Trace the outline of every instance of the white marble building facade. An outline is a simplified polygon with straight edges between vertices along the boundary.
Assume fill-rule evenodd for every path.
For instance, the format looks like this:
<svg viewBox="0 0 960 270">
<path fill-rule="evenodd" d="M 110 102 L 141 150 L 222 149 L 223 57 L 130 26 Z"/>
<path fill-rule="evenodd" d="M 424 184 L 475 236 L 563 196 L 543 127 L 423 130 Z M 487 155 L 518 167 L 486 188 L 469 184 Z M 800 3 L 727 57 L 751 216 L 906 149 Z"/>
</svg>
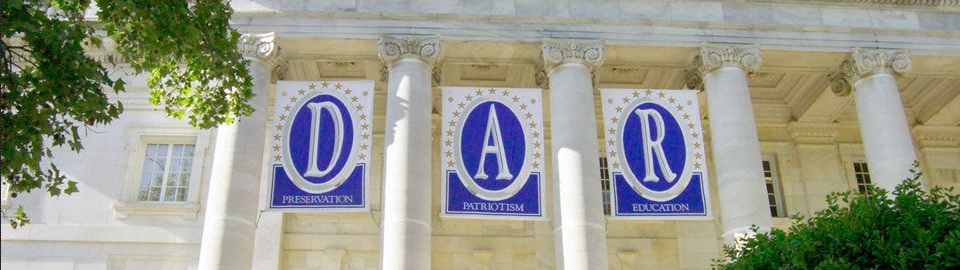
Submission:
<svg viewBox="0 0 960 270">
<path fill-rule="evenodd" d="M 84 152 L 57 151 L 56 163 L 80 184 L 80 193 L 54 199 L 37 192 L 3 200 L 3 208 L 23 204 L 34 222 L 15 230 L 3 225 L 0 263 L 4 269 L 457 269 L 703 269 L 721 254 L 721 245 L 751 226 L 786 228 L 791 214 L 809 215 L 825 206 L 825 194 L 873 185 L 890 188 L 905 176 L 912 160 L 920 161 L 925 186 L 960 186 L 960 1 L 801 1 L 779 0 L 735 1 L 545 1 L 529 0 L 443 1 L 411 0 L 385 1 L 234 1 L 234 26 L 247 35 L 241 41 L 258 96 L 250 102 L 258 111 L 238 124 L 198 131 L 149 104 L 144 77 L 130 76 L 127 92 L 115 97 L 123 102 L 127 111 L 109 126 L 94 127 L 84 136 Z M 544 88 L 547 222 L 440 218 L 439 131 L 441 86 Z M 277 80 L 375 80 L 370 211 L 361 213 L 283 213 L 266 211 L 272 104 Z M 710 178 L 713 220 L 639 221 L 610 219 L 604 212 L 605 149 L 598 88 L 698 89 Z M 139 180 L 144 174 L 157 173 L 143 162 L 150 158 L 179 163 L 175 191 L 155 194 Z M 417 50 L 387 51 L 380 45 L 397 42 L 413 46 L 437 46 L 432 54 Z M 602 47 L 600 55 L 584 55 L 583 47 Z M 560 58 L 543 54 L 554 49 L 564 52 Z"/>
</svg>

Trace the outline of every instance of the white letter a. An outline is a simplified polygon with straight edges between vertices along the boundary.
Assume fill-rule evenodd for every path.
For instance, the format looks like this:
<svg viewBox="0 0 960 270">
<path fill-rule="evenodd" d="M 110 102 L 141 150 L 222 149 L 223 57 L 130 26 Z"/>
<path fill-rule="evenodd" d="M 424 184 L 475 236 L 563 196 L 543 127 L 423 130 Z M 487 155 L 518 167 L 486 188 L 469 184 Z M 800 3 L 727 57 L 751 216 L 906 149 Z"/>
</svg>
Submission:
<svg viewBox="0 0 960 270">
<path fill-rule="evenodd" d="M 503 145 L 501 133 L 497 116 L 494 105 L 491 104 L 488 116 L 488 121 L 483 144 L 481 155 L 480 154 L 478 173 L 473 177 L 476 179 L 487 179 L 488 177 L 484 170 L 484 165 L 487 154 L 492 154 L 496 156 L 499 174 L 495 178 L 499 180 L 509 180 L 513 177 L 509 170 Z M 490 142 L 491 137 L 493 141 L 491 146 Z"/>
</svg>

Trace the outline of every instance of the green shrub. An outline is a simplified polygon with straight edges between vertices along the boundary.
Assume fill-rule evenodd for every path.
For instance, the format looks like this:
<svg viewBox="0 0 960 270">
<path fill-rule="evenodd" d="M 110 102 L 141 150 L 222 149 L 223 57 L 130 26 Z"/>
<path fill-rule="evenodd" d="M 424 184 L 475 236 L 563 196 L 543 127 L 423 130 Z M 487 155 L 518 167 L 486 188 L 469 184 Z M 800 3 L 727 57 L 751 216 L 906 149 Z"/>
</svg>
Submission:
<svg viewBox="0 0 960 270">
<path fill-rule="evenodd" d="M 952 189 L 936 187 L 927 192 L 920 185 L 920 175 L 915 164 L 914 176 L 897 186 L 891 195 L 885 190 L 878 188 L 869 189 L 866 193 L 852 192 L 833 193 L 827 196 L 828 208 L 816 212 L 809 220 L 795 215 L 793 225 L 786 231 L 774 229 L 767 233 L 759 233 L 752 239 L 743 239 L 738 248 L 724 246 L 724 257 L 715 261 L 714 269 L 960 269 L 960 195 L 955 194 Z"/>
</svg>

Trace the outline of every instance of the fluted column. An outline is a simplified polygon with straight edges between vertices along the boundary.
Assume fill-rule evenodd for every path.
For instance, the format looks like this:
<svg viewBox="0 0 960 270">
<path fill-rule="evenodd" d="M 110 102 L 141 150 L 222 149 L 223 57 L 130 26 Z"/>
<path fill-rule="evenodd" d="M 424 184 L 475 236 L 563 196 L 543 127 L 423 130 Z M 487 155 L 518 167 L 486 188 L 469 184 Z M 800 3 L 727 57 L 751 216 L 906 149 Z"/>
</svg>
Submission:
<svg viewBox="0 0 960 270">
<path fill-rule="evenodd" d="M 895 76 L 909 71 L 912 67 L 912 59 L 905 50 L 886 50 L 855 48 L 852 52 L 852 59 L 845 61 L 841 66 L 841 71 L 831 76 L 834 94 L 843 96 L 854 92 L 859 124 L 868 166 L 874 185 L 891 191 L 903 180 L 912 176 L 909 172 L 913 162 L 917 159 L 898 88 Z"/>
<path fill-rule="evenodd" d="M 239 46 L 245 58 L 250 60 L 249 71 L 253 79 L 253 91 L 256 95 L 247 102 L 255 111 L 236 122 L 218 126 L 211 174 L 209 191 L 207 197 L 199 262 L 199 269 L 251 269 L 254 244 L 254 229 L 257 216 L 265 136 L 268 88 L 276 77 L 271 73 L 282 61 L 279 56 L 279 49 L 275 42 L 276 37 L 274 33 L 252 35 L 242 35 Z"/>
<path fill-rule="evenodd" d="M 773 225 L 763 175 L 760 149 L 755 118 L 752 107 L 746 73 L 758 70 L 761 60 L 759 47 L 755 45 L 739 46 L 732 45 L 702 44 L 698 56 L 694 59 L 695 71 L 690 74 L 694 86 L 702 86 L 706 91 L 712 151 L 717 184 L 723 236 L 727 244 L 733 244 L 737 238 L 751 236 L 750 227 L 756 225 L 764 232 Z"/>
<path fill-rule="evenodd" d="M 385 139 L 385 170 L 382 233 L 382 269 L 429 269 L 431 264 L 431 150 L 432 71 L 431 66 L 436 63 L 441 52 L 441 44 L 437 38 L 418 39 L 414 38 L 403 39 L 383 38 L 379 45 L 379 56 L 389 69 L 389 79 L 387 93 Z"/>
<path fill-rule="evenodd" d="M 590 72 L 604 62 L 604 47 L 599 41 L 548 40 L 542 44 L 543 65 L 549 80 L 549 95 L 554 176 L 557 180 L 559 193 L 555 210 L 559 219 L 555 224 L 555 233 L 560 236 L 558 257 L 562 257 L 562 265 L 557 268 L 572 269 L 607 269 L 606 236 L 601 194 L 597 126 L 594 104 L 594 89 Z"/>
</svg>

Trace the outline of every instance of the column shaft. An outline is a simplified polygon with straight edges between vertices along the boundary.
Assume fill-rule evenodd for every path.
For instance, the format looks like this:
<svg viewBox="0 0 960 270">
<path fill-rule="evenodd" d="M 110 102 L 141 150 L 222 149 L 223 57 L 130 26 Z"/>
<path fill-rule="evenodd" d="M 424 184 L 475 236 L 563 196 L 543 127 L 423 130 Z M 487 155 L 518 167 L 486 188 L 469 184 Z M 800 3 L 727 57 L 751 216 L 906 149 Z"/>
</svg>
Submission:
<svg viewBox="0 0 960 270">
<path fill-rule="evenodd" d="M 560 232 L 562 241 L 564 269 L 607 269 L 606 240 L 599 171 L 599 147 L 597 142 L 596 121 L 593 99 L 593 88 L 589 70 L 582 64 L 569 63 L 558 66 L 549 74 L 550 82 L 550 100 L 552 148 L 555 159 L 556 177 L 559 183 L 559 210 L 561 221 Z"/>
<path fill-rule="evenodd" d="M 383 39 L 380 45 L 380 56 L 389 66 L 389 80 L 387 92 L 385 139 L 385 170 L 381 253 L 382 251 L 382 269 L 431 269 L 431 227 L 432 209 L 431 190 L 432 136 L 431 113 L 433 104 L 431 66 L 427 61 L 433 62 L 439 53 L 440 43 L 436 40 L 419 40 L 413 39 L 403 40 Z"/>
<path fill-rule="evenodd" d="M 751 227 L 758 226 L 762 232 L 772 228 L 772 221 L 763 174 L 760 147 L 746 74 L 757 70 L 762 60 L 758 45 L 723 45 L 706 43 L 701 45 L 699 54 L 694 60 L 695 72 L 691 73 L 688 81 L 697 87 L 701 79 L 707 98 L 710 135 L 715 175 L 717 186 L 723 237 L 727 244 L 736 244 L 739 238 L 752 236 Z"/>
<path fill-rule="evenodd" d="M 831 76 L 833 93 L 842 96 L 855 92 L 855 99 L 863 144 L 870 173 L 874 185 L 891 191 L 903 180 L 912 176 L 908 171 L 917 159 L 898 88 L 894 75 L 908 72 L 912 67 L 912 59 L 905 50 L 897 50 L 853 48 L 852 59 L 843 62 L 839 72 Z"/>
<path fill-rule="evenodd" d="M 251 57 L 250 72 L 253 78 L 253 88 L 256 96 L 250 99 L 249 103 L 255 110 L 251 115 L 233 123 L 220 126 L 217 131 L 209 189 L 205 206 L 204 221 L 199 263 L 199 269 L 251 269 L 254 243 L 254 231 L 257 215 L 266 127 L 268 87 L 270 83 L 270 70 L 267 63 L 260 59 Z"/>
<path fill-rule="evenodd" d="M 854 85 L 855 91 L 855 99 L 862 139 L 871 178 L 876 186 L 891 191 L 903 180 L 913 176 L 908 172 L 917 157 L 915 152 L 895 78 L 889 74 L 875 74 L 858 80 Z"/>
<path fill-rule="evenodd" d="M 709 72 L 704 79 L 708 106 L 709 124 L 714 165 L 718 187 L 718 193 L 721 216 L 722 232 L 726 242 L 731 243 L 737 238 L 749 235 L 749 228 L 754 225 L 758 226 L 763 230 L 767 230 L 772 226 L 772 222 L 762 169 L 760 146 L 745 72 L 741 68 L 734 66 L 724 66 Z"/>
<path fill-rule="evenodd" d="M 604 216 L 601 195 L 597 125 L 594 104 L 594 91 L 590 68 L 585 64 L 602 65 L 603 47 L 598 42 L 590 43 L 566 42 L 561 44 L 544 43 L 544 61 L 552 66 L 549 71 L 551 130 L 554 174 L 559 186 L 559 205 L 555 205 L 560 217 L 559 228 L 562 265 L 562 269 L 607 269 L 608 264 Z"/>
</svg>

